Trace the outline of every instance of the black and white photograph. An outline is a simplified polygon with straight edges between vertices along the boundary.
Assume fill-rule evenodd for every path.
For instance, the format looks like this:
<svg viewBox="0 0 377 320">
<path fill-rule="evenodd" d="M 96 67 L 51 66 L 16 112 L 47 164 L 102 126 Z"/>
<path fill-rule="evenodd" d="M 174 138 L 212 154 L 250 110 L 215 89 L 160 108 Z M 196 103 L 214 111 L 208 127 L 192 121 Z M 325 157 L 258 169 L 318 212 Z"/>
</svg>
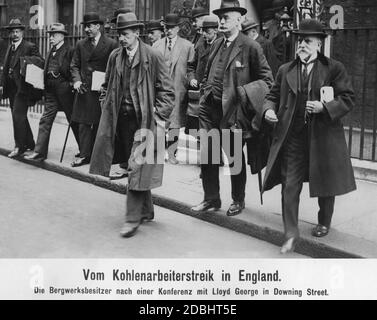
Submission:
<svg viewBox="0 0 377 320">
<path fill-rule="evenodd" d="M 204 317 L 210 315 L 237 317 L 237 306 L 224 300 L 290 300 L 377 299 L 377 278 L 375 274 L 377 249 L 377 0 L 0 0 L 0 299 L 52 300 L 59 299 L 108 299 L 145 301 L 134 313 L 141 317 Z M 187 304 L 161 307 L 151 302 L 159 300 L 186 300 Z M 223 300 L 217 305 L 200 305 L 200 301 Z"/>
</svg>

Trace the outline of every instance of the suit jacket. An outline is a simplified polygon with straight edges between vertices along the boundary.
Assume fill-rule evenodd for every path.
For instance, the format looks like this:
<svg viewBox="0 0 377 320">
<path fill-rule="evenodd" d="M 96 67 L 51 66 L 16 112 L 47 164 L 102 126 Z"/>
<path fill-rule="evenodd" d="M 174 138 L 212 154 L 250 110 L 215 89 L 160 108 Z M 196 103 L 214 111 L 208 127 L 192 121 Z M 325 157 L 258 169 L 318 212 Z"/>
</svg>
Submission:
<svg viewBox="0 0 377 320">
<path fill-rule="evenodd" d="M 334 100 L 325 104 L 325 112 L 317 114 L 312 114 L 308 125 L 309 135 L 309 187 L 311 197 L 323 197 L 340 195 L 355 190 L 356 186 L 341 119 L 354 107 L 354 93 L 350 79 L 342 63 L 319 54 L 318 59 L 313 68 L 311 76 L 312 80 L 309 86 L 309 100 L 320 101 L 320 88 L 324 86 L 331 86 L 334 90 Z M 282 66 L 278 72 L 276 82 L 264 102 L 264 112 L 270 109 L 275 110 L 279 120 L 273 131 L 273 139 L 264 179 L 264 190 L 268 190 L 281 183 L 280 152 L 285 143 L 288 132 L 294 117 L 297 101 L 297 95 L 299 88 L 300 65 L 299 58 Z"/>
<path fill-rule="evenodd" d="M 56 55 L 57 58 L 59 62 L 59 72 L 66 82 L 72 82 L 72 76 L 70 70 L 70 66 L 72 59 L 74 51 L 73 47 L 72 47 L 65 41 L 63 45 L 57 50 Z M 47 55 L 47 56 L 44 68 L 44 73 L 45 85 L 46 83 L 47 74 L 48 70 L 48 66 L 51 55 L 51 50 L 50 50 Z"/>
<path fill-rule="evenodd" d="M 169 120 L 170 122 L 170 128 L 180 128 L 185 126 L 188 99 L 187 94 L 188 87 L 187 70 L 188 62 L 192 60 L 194 56 L 194 47 L 192 43 L 178 36 L 177 40 L 171 54 L 172 56 L 171 60 L 172 62 L 169 68 L 169 73 L 174 83 L 175 99 L 175 106 Z M 167 37 L 156 41 L 157 42 L 152 46 L 164 56 L 167 49 Z"/>
<path fill-rule="evenodd" d="M 92 124 L 98 124 L 101 116 L 101 110 L 99 100 L 100 93 L 95 91 L 91 91 L 92 83 L 92 75 L 94 71 L 105 72 L 109 56 L 112 51 L 118 47 L 118 43 L 115 41 L 102 34 L 96 47 L 93 49 L 89 39 L 87 38 L 79 41 L 76 46 L 70 67 L 73 83 L 81 81 L 87 90 L 86 94 L 79 94 L 75 100 L 72 117 L 72 120 L 79 123 Z"/>
<path fill-rule="evenodd" d="M 3 98 L 9 98 L 9 88 L 10 84 L 7 76 L 11 67 L 13 70 L 13 77 L 17 87 L 17 94 L 25 94 L 28 98 L 28 105 L 34 105 L 36 101 L 33 99 L 34 93 L 34 88 L 29 84 L 25 82 L 25 77 L 21 75 L 21 58 L 32 57 L 34 60 L 43 64 L 45 62 L 39 52 L 38 47 L 34 44 L 23 39 L 15 52 L 15 55 L 12 66 L 10 59 L 11 46 L 9 46 L 5 56 L 3 74 L 1 80 L 1 86 L 3 86 Z"/>
<path fill-rule="evenodd" d="M 155 133 L 146 140 L 146 144 L 150 143 L 157 143 L 158 136 L 164 144 L 165 126 L 159 126 L 156 120 L 161 119 L 167 120 L 173 108 L 174 98 L 173 85 L 166 66 L 162 56 L 148 45 L 140 41 L 139 48 L 134 58 L 131 70 L 130 92 L 133 98 L 136 114 L 142 114 L 138 120 L 139 128 L 149 130 Z M 90 173 L 100 175 L 108 176 L 109 174 L 114 154 L 114 147 L 118 115 L 121 105 L 123 93 L 122 77 L 124 68 L 124 59 L 128 59 L 123 52 L 124 48 L 119 48 L 111 54 L 107 68 L 104 87 L 108 90 L 102 105 L 103 111 L 91 159 Z M 129 161 L 129 167 L 131 171 L 128 178 L 128 183 L 130 190 L 149 190 L 160 186 L 162 182 L 163 165 L 165 148 L 160 142 L 159 148 L 154 148 L 155 156 L 159 158 L 158 162 L 150 163 L 137 163 L 136 159 L 138 152 L 134 153 L 138 149 L 144 150 L 140 137 L 140 133 L 137 133 L 130 143 L 133 143 L 132 155 Z M 155 134 L 159 131 L 159 136 Z"/>
<path fill-rule="evenodd" d="M 220 124 L 221 129 L 230 128 L 236 128 L 241 129 L 246 132 L 251 130 L 251 122 L 247 127 L 243 127 L 237 120 L 237 111 L 242 108 L 242 104 L 249 103 L 241 98 L 236 88 L 243 87 L 254 81 L 261 80 L 265 82 L 268 88 L 271 88 L 273 80 L 271 70 L 263 53 L 261 46 L 251 39 L 240 32 L 235 41 L 227 63 L 224 75 L 222 101 L 223 117 Z M 224 38 L 220 38 L 212 45 L 208 62 L 203 82 L 201 102 L 201 106 L 205 105 L 206 94 L 203 93 L 206 89 L 206 84 L 210 69 L 213 65 L 213 61 L 220 48 L 224 43 Z"/>
</svg>

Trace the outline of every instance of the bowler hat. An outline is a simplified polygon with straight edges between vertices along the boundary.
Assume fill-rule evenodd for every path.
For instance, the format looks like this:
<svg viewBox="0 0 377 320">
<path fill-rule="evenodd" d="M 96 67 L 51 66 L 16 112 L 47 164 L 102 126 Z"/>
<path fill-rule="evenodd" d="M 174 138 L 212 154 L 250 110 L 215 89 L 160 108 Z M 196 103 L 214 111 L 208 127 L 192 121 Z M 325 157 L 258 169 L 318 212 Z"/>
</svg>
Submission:
<svg viewBox="0 0 377 320">
<path fill-rule="evenodd" d="M 20 20 L 21 19 L 15 18 L 17 19 L 11 19 L 9 24 L 10 25 L 6 26 L 6 29 L 10 30 L 15 29 L 20 29 L 24 30 L 25 29 L 25 25 L 22 24 Z"/>
<path fill-rule="evenodd" d="M 161 23 L 161 20 L 151 20 L 148 24 L 148 28 L 147 26 L 148 32 L 150 32 L 154 30 L 161 30 L 162 32 L 163 28 L 163 27 Z"/>
<path fill-rule="evenodd" d="M 133 11 L 127 8 L 118 8 L 118 9 L 114 11 L 113 16 L 111 19 L 111 23 L 116 23 L 118 15 L 121 14 L 132 12 Z"/>
<path fill-rule="evenodd" d="M 219 9 L 213 10 L 213 13 L 217 15 L 227 12 L 232 11 L 240 12 L 242 14 L 240 15 L 245 15 L 247 13 L 247 9 L 240 6 L 240 4 L 238 0 L 222 0 L 221 4 Z"/>
<path fill-rule="evenodd" d="M 53 23 L 50 25 L 50 29 L 46 32 L 49 33 L 61 33 L 65 35 L 69 34 L 68 33 L 66 29 L 65 30 L 65 25 L 61 23 Z"/>
<path fill-rule="evenodd" d="M 323 38 L 325 38 L 327 35 L 321 22 L 315 19 L 306 19 L 302 20 L 299 26 L 299 29 L 293 31 L 293 33 L 297 35 L 308 36 L 317 36 Z"/>
<path fill-rule="evenodd" d="M 168 13 L 170 14 L 167 14 L 164 21 L 166 26 L 168 26 L 173 27 L 178 25 L 179 23 L 179 18 L 178 14 L 172 13 Z"/>
<path fill-rule="evenodd" d="M 120 14 L 118 15 L 116 25 L 115 30 L 129 29 L 136 28 L 140 28 L 144 26 L 144 24 L 137 20 L 137 19 L 136 15 L 132 12 L 127 12 L 129 13 Z"/>
<path fill-rule="evenodd" d="M 94 12 L 89 12 L 84 15 L 83 22 L 80 23 L 85 25 L 89 24 L 102 24 L 104 23 L 103 20 L 101 20 L 98 14 Z"/>
<path fill-rule="evenodd" d="M 201 7 L 197 7 L 192 9 L 191 14 L 192 19 L 207 15 L 208 15 L 208 11 L 205 8 Z"/>
<path fill-rule="evenodd" d="M 254 19 L 249 19 L 245 20 L 242 24 L 242 31 L 244 32 L 253 28 L 255 28 L 259 26 L 261 24 L 257 23 Z"/>
<path fill-rule="evenodd" d="M 218 21 L 218 17 L 211 15 L 209 15 L 204 17 L 202 28 L 204 29 L 209 28 L 218 28 L 219 24 Z"/>
</svg>

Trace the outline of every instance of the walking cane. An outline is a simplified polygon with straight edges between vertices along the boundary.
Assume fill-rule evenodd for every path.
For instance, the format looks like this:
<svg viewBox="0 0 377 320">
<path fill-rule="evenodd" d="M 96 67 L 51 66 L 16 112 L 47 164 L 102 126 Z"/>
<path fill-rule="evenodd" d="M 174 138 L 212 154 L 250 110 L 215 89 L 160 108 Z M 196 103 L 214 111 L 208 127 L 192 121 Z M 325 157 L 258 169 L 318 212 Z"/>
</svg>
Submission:
<svg viewBox="0 0 377 320">
<path fill-rule="evenodd" d="M 262 176 L 261 169 L 258 173 L 258 177 L 259 187 L 260 197 L 261 205 L 263 205 L 263 200 L 262 185 Z"/>
<path fill-rule="evenodd" d="M 66 147 L 67 142 L 69 135 L 70 127 L 71 129 L 72 120 L 70 120 L 69 123 L 66 135 L 65 140 L 62 151 L 60 159 L 60 163 L 62 163 Z M 73 106 L 75 106 L 77 101 L 77 97 L 78 93 L 75 93 L 75 97 L 74 99 Z"/>
</svg>

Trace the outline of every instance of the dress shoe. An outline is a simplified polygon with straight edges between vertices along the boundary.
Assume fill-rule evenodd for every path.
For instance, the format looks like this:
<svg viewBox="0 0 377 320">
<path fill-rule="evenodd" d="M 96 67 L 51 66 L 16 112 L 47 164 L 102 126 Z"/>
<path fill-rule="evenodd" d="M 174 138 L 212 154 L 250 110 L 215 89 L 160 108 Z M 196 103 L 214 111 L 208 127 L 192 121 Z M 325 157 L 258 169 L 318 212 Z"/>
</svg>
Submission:
<svg viewBox="0 0 377 320">
<path fill-rule="evenodd" d="M 20 156 L 21 156 L 21 154 L 25 153 L 18 148 L 15 148 L 12 152 L 8 154 L 9 159 L 10 158 L 14 158 Z"/>
<path fill-rule="evenodd" d="M 150 222 L 154 220 L 154 213 L 153 213 L 148 217 L 144 217 L 141 219 L 141 223 L 147 222 L 146 223 Z"/>
<path fill-rule="evenodd" d="M 290 238 L 285 242 L 281 248 L 280 253 L 283 254 L 290 253 L 288 252 L 293 252 L 295 250 L 296 242 L 297 244 L 297 239 L 292 237 L 293 238 Z"/>
<path fill-rule="evenodd" d="M 71 163 L 71 167 L 79 167 L 90 163 L 90 159 L 88 158 L 79 158 L 77 159 Z"/>
<path fill-rule="evenodd" d="M 24 159 L 28 160 L 41 161 L 45 160 L 47 158 L 41 154 L 40 154 L 36 152 L 31 153 L 33 154 L 24 157 Z"/>
<path fill-rule="evenodd" d="M 80 152 L 77 153 L 77 155 L 76 153 L 74 157 L 76 158 L 80 158 L 81 154 L 80 156 Z"/>
<path fill-rule="evenodd" d="M 312 236 L 319 237 L 323 237 L 327 235 L 329 231 L 329 228 L 320 224 L 317 225 L 317 226 L 312 229 Z"/>
<path fill-rule="evenodd" d="M 176 158 L 175 156 L 169 156 L 168 159 L 168 163 L 173 164 L 171 165 L 175 165 L 179 164 L 179 162 Z"/>
<path fill-rule="evenodd" d="M 243 200 L 242 202 L 234 201 L 229 208 L 226 215 L 229 216 L 235 216 L 241 213 L 242 211 L 245 207 L 245 203 Z"/>
<path fill-rule="evenodd" d="M 118 180 L 123 178 L 128 177 L 128 173 L 129 173 L 127 169 L 119 168 L 118 169 L 111 172 L 109 176 L 110 180 Z"/>
<path fill-rule="evenodd" d="M 139 226 L 140 226 L 140 222 L 133 223 L 129 222 L 125 222 L 120 232 L 120 235 L 125 238 L 133 237 L 132 236 L 136 233 Z"/>
<path fill-rule="evenodd" d="M 199 213 L 200 212 L 213 212 L 218 211 L 221 207 L 221 200 L 217 199 L 219 200 L 204 200 L 203 202 L 196 206 L 191 208 L 192 211 L 195 212 Z"/>
</svg>

